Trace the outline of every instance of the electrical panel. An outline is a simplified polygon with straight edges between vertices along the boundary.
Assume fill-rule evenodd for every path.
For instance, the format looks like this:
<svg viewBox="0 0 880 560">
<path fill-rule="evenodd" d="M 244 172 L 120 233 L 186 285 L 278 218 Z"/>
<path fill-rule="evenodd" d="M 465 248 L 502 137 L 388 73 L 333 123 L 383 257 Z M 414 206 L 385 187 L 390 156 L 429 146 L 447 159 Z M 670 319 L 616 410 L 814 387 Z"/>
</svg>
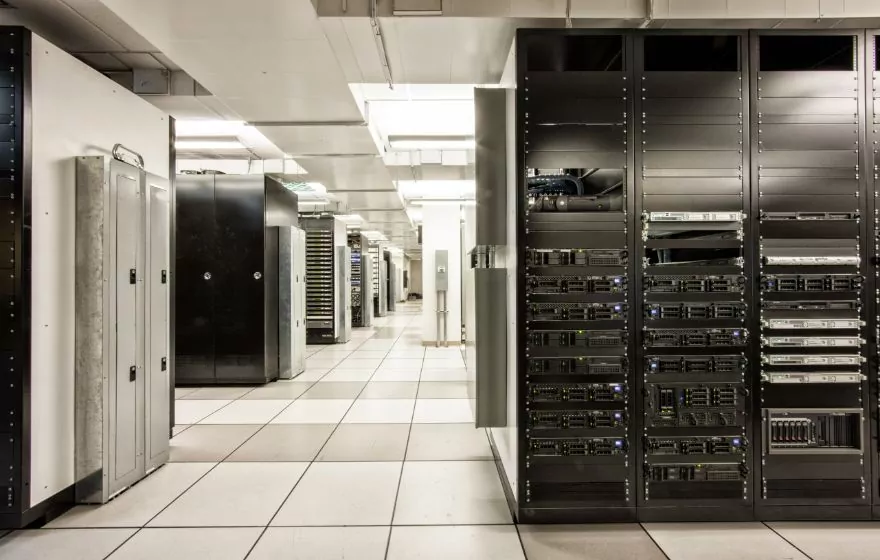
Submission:
<svg viewBox="0 0 880 560">
<path fill-rule="evenodd" d="M 520 521 L 722 520 L 880 517 L 877 348 L 879 337 L 880 173 L 880 39 L 877 33 L 848 30 L 803 32 L 718 30 L 695 33 L 573 30 L 519 30 L 517 42 L 518 245 L 517 340 L 519 455 L 516 509 Z"/>
</svg>

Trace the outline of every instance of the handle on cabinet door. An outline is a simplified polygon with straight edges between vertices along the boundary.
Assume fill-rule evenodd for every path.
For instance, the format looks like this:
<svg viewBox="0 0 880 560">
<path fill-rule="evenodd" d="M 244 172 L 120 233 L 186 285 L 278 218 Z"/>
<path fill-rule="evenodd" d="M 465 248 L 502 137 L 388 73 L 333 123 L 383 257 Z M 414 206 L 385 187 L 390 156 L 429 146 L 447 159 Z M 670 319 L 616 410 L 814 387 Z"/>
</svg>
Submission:
<svg viewBox="0 0 880 560">
<path fill-rule="evenodd" d="M 262 276 L 261 272 L 255 272 L 253 275 L 254 279 L 258 280 L 262 278 Z"/>
<path fill-rule="evenodd" d="M 205 272 L 203 276 L 203 277 L 205 280 L 209 280 L 212 278 L 212 274 L 209 272 Z"/>
</svg>

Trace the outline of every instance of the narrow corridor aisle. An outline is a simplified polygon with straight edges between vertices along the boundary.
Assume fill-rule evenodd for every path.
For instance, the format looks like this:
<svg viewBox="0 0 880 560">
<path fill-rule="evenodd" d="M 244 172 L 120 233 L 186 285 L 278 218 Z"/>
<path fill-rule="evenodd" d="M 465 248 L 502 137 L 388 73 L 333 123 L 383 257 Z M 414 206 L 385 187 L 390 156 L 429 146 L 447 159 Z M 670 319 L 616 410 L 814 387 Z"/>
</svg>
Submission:
<svg viewBox="0 0 880 560">
<path fill-rule="evenodd" d="M 465 368 L 459 349 L 424 348 L 420 341 L 418 304 L 406 304 L 368 329 L 354 329 L 351 343 L 310 347 L 306 372 L 296 379 L 255 387 L 186 388 L 177 390 L 177 419 L 170 463 L 105 506 L 79 506 L 40 530 L 19 531 L 0 539 L 0 560 L 387 560 L 795 560 L 876 560 L 880 544 L 880 523 L 696 523 L 559 526 L 513 526 L 485 432 L 475 429 L 467 397 Z"/>
</svg>

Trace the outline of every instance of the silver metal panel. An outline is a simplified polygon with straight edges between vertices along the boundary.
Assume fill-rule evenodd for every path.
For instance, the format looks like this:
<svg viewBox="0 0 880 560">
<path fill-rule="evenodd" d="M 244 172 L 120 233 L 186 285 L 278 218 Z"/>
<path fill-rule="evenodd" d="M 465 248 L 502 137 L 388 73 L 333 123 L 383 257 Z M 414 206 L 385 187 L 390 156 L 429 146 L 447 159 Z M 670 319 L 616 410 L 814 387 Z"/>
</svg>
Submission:
<svg viewBox="0 0 880 560">
<path fill-rule="evenodd" d="M 145 389 L 146 398 L 145 437 L 146 471 L 150 471 L 167 462 L 169 455 L 170 409 L 169 344 L 169 329 L 170 221 L 170 205 L 167 181 L 154 176 L 148 176 L 147 181 L 148 196 L 146 200 L 148 217 L 146 224 L 149 247 L 146 268 L 146 290 L 147 302 L 146 331 L 147 335 Z"/>
<path fill-rule="evenodd" d="M 476 88 L 474 93 L 476 144 L 476 201 L 477 205 L 476 228 L 477 244 L 486 245 L 506 245 L 506 199 L 507 177 L 506 145 L 507 137 L 506 104 L 506 90 Z"/>
<path fill-rule="evenodd" d="M 448 261 L 448 250 L 435 250 L 435 286 L 437 291 L 448 291 L 448 270 L 449 266 Z"/>
<path fill-rule="evenodd" d="M 293 228 L 292 234 L 294 281 L 293 289 L 294 295 L 294 310 L 293 333 L 294 339 L 292 365 L 293 376 L 297 375 L 305 371 L 306 347 L 306 277 L 306 235 L 303 229 Z"/>
<path fill-rule="evenodd" d="M 367 302 L 364 306 L 364 321 L 363 326 L 367 327 L 371 326 L 374 314 L 374 308 L 371 302 L 374 300 L 374 285 L 372 281 L 374 268 L 374 263 L 372 257 L 365 248 L 362 253 L 362 259 L 361 264 L 363 272 L 363 277 L 366 281 L 362 283 L 362 301 Z"/>
<path fill-rule="evenodd" d="M 351 259 L 350 248 L 347 246 L 336 246 L 335 251 L 337 272 L 335 276 L 337 285 L 336 289 L 339 303 L 336 308 L 336 342 L 340 343 L 344 343 L 349 341 L 351 337 Z"/>
<path fill-rule="evenodd" d="M 144 415 L 145 411 L 143 341 L 143 281 L 144 267 L 143 236 L 144 178 L 141 171 L 127 164 L 114 160 L 110 162 L 111 215 L 116 214 L 110 223 L 115 225 L 115 235 L 111 242 L 111 250 L 115 257 L 114 274 L 110 283 L 115 304 L 116 340 L 115 370 L 111 372 L 110 380 L 111 400 L 109 492 L 111 496 L 142 477 L 145 471 L 144 444 Z"/>
<path fill-rule="evenodd" d="M 479 269 L 474 269 L 476 317 L 476 366 L 477 370 L 475 391 L 476 407 L 476 427 L 503 427 L 507 425 L 507 333 L 506 329 L 507 287 L 507 270 L 500 268 Z"/>
<path fill-rule="evenodd" d="M 278 297 L 279 309 L 278 321 L 279 335 L 279 377 L 283 379 L 289 379 L 293 377 L 292 365 L 294 349 L 294 275 L 292 227 L 278 227 L 279 247 L 279 293 Z"/>
</svg>

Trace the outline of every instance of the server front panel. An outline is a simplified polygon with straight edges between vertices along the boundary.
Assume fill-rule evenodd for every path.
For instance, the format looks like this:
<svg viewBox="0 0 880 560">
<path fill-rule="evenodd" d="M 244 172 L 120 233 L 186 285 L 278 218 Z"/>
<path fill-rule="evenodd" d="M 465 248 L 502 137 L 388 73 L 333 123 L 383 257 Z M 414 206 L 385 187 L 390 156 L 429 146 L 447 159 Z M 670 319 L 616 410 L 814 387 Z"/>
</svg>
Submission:
<svg viewBox="0 0 880 560">
<path fill-rule="evenodd" d="M 335 310 L 334 299 L 335 279 L 333 218 L 323 219 L 311 218 L 302 221 L 306 234 L 306 313 L 307 341 L 311 344 L 333 344 L 335 340 Z"/>
</svg>

